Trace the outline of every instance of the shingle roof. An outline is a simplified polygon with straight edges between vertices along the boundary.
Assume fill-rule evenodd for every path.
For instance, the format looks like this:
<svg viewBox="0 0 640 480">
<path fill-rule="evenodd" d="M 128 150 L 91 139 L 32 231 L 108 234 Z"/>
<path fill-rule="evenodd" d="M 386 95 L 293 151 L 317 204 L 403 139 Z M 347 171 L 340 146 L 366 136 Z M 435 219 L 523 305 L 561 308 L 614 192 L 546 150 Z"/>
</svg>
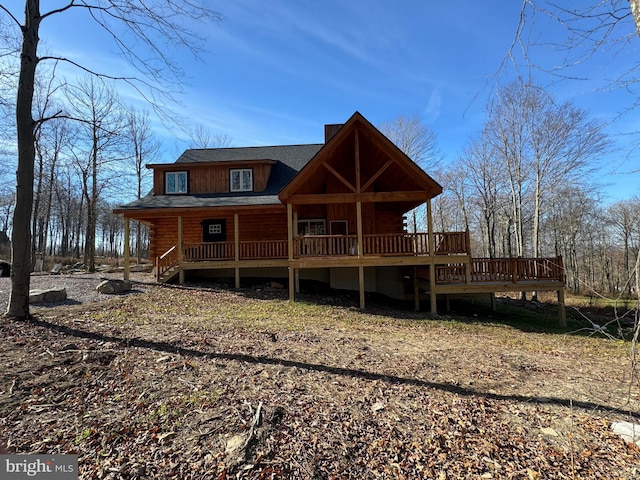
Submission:
<svg viewBox="0 0 640 480">
<path fill-rule="evenodd" d="M 266 160 L 276 160 L 291 167 L 297 172 L 319 151 L 323 144 L 305 144 L 303 145 L 293 145 L 271 146 L 226 148 L 200 149 L 190 149 L 185 151 L 178 159 L 175 163 L 193 163 L 235 161 Z"/>
<path fill-rule="evenodd" d="M 277 195 L 316 154 L 325 144 L 307 144 L 299 145 L 201 149 L 188 149 L 177 159 L 176 164 L 197 163 L 209 163 L 231 161 L 242 161 L 269 160 L 276 161 L 272 168 L 266 189 L 261 192 L 226 193 L 191 195 L 157 195 L 150 194 L 140 199 L 118 207 L 115 211 L 145 209 L 209 207 L 217 207 L 282 204 Z"/>
</svg>

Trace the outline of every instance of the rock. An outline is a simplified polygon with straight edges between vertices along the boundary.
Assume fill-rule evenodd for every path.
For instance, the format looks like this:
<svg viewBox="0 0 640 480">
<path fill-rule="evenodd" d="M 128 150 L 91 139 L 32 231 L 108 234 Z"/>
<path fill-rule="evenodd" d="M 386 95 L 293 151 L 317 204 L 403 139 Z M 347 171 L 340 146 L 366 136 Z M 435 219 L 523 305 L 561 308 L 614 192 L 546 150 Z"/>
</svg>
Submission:
<svg viewBox="0 0 640 480">
<path fill-rule="evenodd" d="M 51 273 L 54 274 L 59 274 L 61 271 L 63 267 L 64 266 L 60 263 L 56 263 L 51 270 Z"/>
<path fill-rule="evenodd" d="M 30 290 L 29 295 L 29 303 L 53 303 L 62 302 L 67 299 L 67 295 L 66 288 L 60 289 L 54 289 L 34 290 Z"/>
<path fill-rule="evenodd" d="M 98 292 L 106 294 L 117 294 L 132 290 L 131 289 L 131 282 L 127 280 L 116 280 L 113 279 L 109 280 L 105 280 L 99 284 L 96 288 Z"/>
<path fill-rule="evenodd" d="M 140 265 L 132 265 L 130 268 L 130 272 L 150 272 L 154 269 L 152 264 L 142 264 Z"/>
<path fill-rule="evenodd" d="M 9 277 L 10 275 L 11 267 L 10 263 L 9 263 L 5 261 L 0 261 L 0 277 Z"/>
<path fill-rule="evenodd" d="M 640 424 L 636 424 L 624 421 L 618 422 L 613 422 L 611 426 L 613 432 L 628 442 L 634 443 L 640 447 Z"/>
</svg>

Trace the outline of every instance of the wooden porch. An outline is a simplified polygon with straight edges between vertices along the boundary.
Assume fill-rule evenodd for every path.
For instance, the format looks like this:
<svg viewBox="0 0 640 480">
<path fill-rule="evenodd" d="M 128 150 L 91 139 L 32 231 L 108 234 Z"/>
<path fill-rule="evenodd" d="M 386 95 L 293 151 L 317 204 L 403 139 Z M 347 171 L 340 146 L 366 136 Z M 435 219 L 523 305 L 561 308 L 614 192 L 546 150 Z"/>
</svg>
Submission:
<svg viewBox="0 0 640 480">
<path fill-rule="evenodd" d="M 219 242 L 182 242 L 182 235 L 178 234 L 178 242 L 156 259 L 157 282 L 167 282 L 179 276 L 179 283 L 184 282 L 186 270 L 216 270 L 229 269 L 235 271 L 235 286 L 239 289 L 241 269 L 280 268 L 289 270 L 290 296 L 298 291 L 298 273 L 303 269 L 355 267 L 359 269 L 361 298 L 364 298 L 364 267 L 413 267 L 414 300 L 418 310 L 422 291 L 428 295 L 432 313 L 436 313 L 436 300 L 438 295 L 475 294 L 520 291 L 557 291 L 561 324 L 565 323 L 564 304 L 564 273 L 562 258 L 471 258 L 469 232 L 433 232 L 431 238 L 426 232 L 387 234 L 334 235 L 298 235 L 286 240 L 241 241 L 236 228 L 233 241 Z"/>
<path fill-rule="evenodd" d="M 410 233 L 371 235 L 363 235 L 363 249 L 359 256 L 358 235 L 303 235 L 293 237 L 293 250 L 290 258 L 287 240 L 275 241 L 190 242 L 184 242 L 173 246 L 162 255 L 156 258 L 156 275 L 159 282 L 167 281 L 182 269 L 191 269 L 239 267 L 254 267 L 269 261 L 271 266 L 288 266 L 290 260 L 315 260 L 318 266 L 329 267 L 336 263 L 343 267 L 347 264 L 357 266 L 363 258 L 400 257 L 422 257 L 460 255 L 466 256 L 470 250 L 468 232 L 434 232 L 434 252 L 429 252 L 428 233 Z M 387 265 L 395 264 L 394 260 L 382 262 Z M 430 263 L 423 260 L 419 263 Z M 397 264 L 408 263 L 404 261 Z"/>
</svg>

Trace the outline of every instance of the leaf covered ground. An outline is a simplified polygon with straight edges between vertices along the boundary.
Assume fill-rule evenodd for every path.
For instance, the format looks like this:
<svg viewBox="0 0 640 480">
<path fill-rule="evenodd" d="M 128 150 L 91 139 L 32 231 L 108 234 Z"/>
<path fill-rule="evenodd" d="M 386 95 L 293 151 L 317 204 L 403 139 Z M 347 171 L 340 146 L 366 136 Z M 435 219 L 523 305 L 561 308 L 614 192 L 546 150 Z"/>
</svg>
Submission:
<svg viewBox="0 0 640 480">
<path fill-rule="evenodd" d="M 452 317 L 432 318 L 425 314 L 375 303 L 362 313 L 349 296 L 307 297 L 292 305 L 281 290 L 247 289 L 236 292 L 212 288 L 184 288 L 147 285 L 134 293 L 97 304 L 67 305 L 36 309 L 33 321 L 0 320 L 0 440 L 17 453 L 78 453 L 81 479 L 294 478 L 298 479 L 371 478 L 512 478 L 516 479 L 577 478 L 640 478 L 640 449 L 611 433 L 613 420 L 640 421 L 640 388 L 631 378 L 629 343 L 567 334 L 525 332 L 506 323 Z"/>
</svg>

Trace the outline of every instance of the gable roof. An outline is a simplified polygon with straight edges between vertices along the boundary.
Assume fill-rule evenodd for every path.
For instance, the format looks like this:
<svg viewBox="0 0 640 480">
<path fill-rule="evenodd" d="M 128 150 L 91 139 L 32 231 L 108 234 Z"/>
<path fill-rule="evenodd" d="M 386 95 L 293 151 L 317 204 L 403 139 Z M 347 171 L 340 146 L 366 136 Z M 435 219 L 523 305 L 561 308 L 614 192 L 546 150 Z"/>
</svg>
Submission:
<svg viewBox="0 0 640 480">
<path fill-rule="evenodd" d="M 203 149 L 188 149 L 176 160 L 175 164 L 192 163 L 201 163 L 235 161 L 268 160 L 275 160 L 290 167 L 297 172 L 319 151 L 323 144 L 302 144 L 300 145 L 264 146 L 252 147 L 211 148 Z"/>
<path fill-rule="evenodd" d="M 338 129 L 332 137 L 286 186 L 281 190 L 279 197 L 284 203 L 288 197 L 295 194 L 313 178 L 318 178 L 319 174 L 327 175 L 323 168 L 331 161 L 331 156 L 342 149 L 357 128 L 361 132 L 360 139 L 360 150 L 363 142 L 367 141 L 383 152 L 385 158 L 393 164 L 396 171 L 396 177 L 399 175 L 406 179 L 406 183 L 410 183 L 421 190 L 427 191 L 430 199 L 442 193 L 442 187 L 363 116 L 357 110 L 342 127 Z M 391 172 L 385 171 L 379 180 L 383 180 Z M 381 170 L 373 175 L 381 175 Z M 362 164 L 366 159 L 362 159 Z"/>
<path fill-rule="evenodd" d="M 442 187 L 426 173 L 357 111 L 343 124 L 325 144 L 313 144 L 197 149 L 188 149 L 172 164 L 151 164 L 146 167 L 166 170 L 192 165 L 231 162 L 274 161 L 266 188 L 263 192 L 241 192 L 186 195 L 155 195 L 151 193 L 143 198 L 121 206 L 114 210 L 115 213 L 124 213 L 128 211 L 181 208 L 202 208 L 282 205 L 288 196 L 295 193 L 298 188 L 313 177 L 337 149 L 343 147 L 347 138 L 357 128 L 383 152 L 394 163 L 394 174 L 421 190 L 427 191 L 430 198 L 442 193 Z M 380 178 L 387 177 L 390 172 L 386 171 Z"/>
</svg>

